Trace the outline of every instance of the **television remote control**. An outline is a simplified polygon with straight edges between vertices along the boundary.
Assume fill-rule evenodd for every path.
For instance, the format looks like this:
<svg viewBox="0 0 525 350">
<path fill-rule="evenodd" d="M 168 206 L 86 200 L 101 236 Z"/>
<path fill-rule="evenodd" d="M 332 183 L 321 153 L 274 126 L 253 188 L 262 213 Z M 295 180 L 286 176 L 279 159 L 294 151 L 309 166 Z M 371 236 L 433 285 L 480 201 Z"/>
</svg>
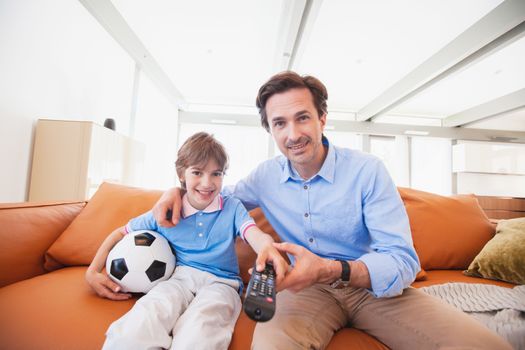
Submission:
<svg viewBox="0 0 525 350">
<path fill-rule="evenodd" d="M 243 308 L 246 314 L 253 320 L 259 322 L 265 322 L 271 319 L 275 312 L 276 303 L 275 280 L 275 272 L 272 264 L 267 263 L 263 271 L 258 272 L 254 266 L 247 290 Z"/>
</svg>

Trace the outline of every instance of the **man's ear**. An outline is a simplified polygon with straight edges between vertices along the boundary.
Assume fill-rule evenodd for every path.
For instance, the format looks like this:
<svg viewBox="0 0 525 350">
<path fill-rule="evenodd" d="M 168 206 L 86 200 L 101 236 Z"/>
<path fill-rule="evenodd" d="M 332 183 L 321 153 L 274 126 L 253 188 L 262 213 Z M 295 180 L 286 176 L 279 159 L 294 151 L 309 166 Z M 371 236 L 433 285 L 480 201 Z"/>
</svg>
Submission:
<svg viewBox="0 0 525 350">
<path fill-rule="evenodd" d="M 324 113 L 319 119 L 323 129 L 324 131 L 324 127 L 326 126 L 327 117 L 327 113 Z"/>
</svg>

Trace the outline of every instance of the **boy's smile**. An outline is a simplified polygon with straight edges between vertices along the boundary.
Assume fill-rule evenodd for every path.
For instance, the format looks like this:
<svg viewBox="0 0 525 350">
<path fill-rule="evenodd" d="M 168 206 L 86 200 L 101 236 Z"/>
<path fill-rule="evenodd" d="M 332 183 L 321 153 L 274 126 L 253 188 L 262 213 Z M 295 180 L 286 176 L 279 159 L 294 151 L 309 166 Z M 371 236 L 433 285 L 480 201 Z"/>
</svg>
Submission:
<svg viewBox="0 0 525 350">
<path fill-rule="evenodd" d="M 186 184 L 187 195 L 190 203 L 195 209 L 204 210 L 215 198 L 221 191 L 223 179 L 223 170 L 218 167 L 216 160 L 210 160 L 203 166 L 191 166 L 186 169 L 183 176 L 180 180 Z"/>
</svg>

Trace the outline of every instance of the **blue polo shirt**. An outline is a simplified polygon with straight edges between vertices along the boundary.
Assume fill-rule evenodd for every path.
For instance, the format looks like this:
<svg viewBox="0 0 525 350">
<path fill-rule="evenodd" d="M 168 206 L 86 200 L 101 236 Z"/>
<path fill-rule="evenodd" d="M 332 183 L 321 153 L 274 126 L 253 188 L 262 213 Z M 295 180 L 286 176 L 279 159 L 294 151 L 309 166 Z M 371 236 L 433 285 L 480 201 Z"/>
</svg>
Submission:
<svg viewBox="0 0 525 350">
<path fill-rule="evenodd" d="M 242 287 L 242 282 L 239 276 L 239 268 L 235 248 L 235 240 L 238 235 L 244 239 L 244 232 L 251 226 L 255 224 L 240 201 L 233 197 L 229 196 L 219 197 L 220 205 L 214 210 L 209 207 L 202 211 L 194 210 L 191 215 L 182 218 L 177 226 L 170 228 L 159 226 L 150 211 L 131 220 L 127 225 L 128 230 L 134 231 L 143 229 L 157 231 L 168 240 L 176 252 L 177 266 L 188 266 L 209 272 L 219 277 L 238 280 Z"/>
<path fill-rule="evenodd" d="M 319 256 L 331 259 L 360 260 L 367 266 L 371 280 L 371 293 L 377 297 L 386 297 L 398 295 L 413 282 L 417 273 L 420 269 L 418 257 L 413 246 L 408 218 L 398 191 L 382 162 L 374 156 L 359 151 L 336 147 L 323 138 L 324 143 L 328 148 L 327 156 L 319 172 L 310 179 L 305 180 L 300 177 L 286 157 L 280 156 L 262 163 L 247 177 L 241 181 L 233 188 L 227 188 L 223 193 L 233 193 L 249 210 L 255 207 L 261 207 L 266 217 L 283 241 L 301 245 Z"/>
</svg>

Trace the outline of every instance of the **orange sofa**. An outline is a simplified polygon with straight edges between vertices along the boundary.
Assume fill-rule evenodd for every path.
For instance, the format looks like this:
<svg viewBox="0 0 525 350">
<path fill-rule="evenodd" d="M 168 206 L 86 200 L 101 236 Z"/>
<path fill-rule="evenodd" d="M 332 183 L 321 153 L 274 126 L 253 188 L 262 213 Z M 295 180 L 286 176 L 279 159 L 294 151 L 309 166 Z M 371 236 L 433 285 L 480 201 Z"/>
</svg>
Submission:
<svg viewBox="0 0 525 350">
<path fill-rule="evenodd" d="M 137 297 L 127 301 L 112 301 L 100 298 L 91 291 L 84 279 L 85 270 L 102 240 L 114 228 L 125 223 L 130 218 L 149 209 L 159 196 L 160 192 L 104 183 L 89 202 L 0 204 L 0 349 L 99 349 L 103 343 L 105 331 L 111 323 L 132 307 Z M 483 212 L 474 196 L 443 197 L 424 192 L 399 188 L 409 216 L 415 246 L 423 269 L 413 286 L 417 287 L 454 281 L 496 284 L 511 287 L 509 283 L 464 276 L 462 272 L 494 234 L 494 227 Z M 327 349 L 387 349 L 378 340 L 356 329 L 346 328 L 336 332 Z M 229 349 L 249 349 L 255 323 L 241 313 Z M 243 279 L 248 280 L 247 269 L 252 266 L 255 255 L 245 243 L 237 242 L 237 251 Z M 277 237 L 261 212 L 257 210 L 251 212 L 261 228 Z"/>
</svg>

